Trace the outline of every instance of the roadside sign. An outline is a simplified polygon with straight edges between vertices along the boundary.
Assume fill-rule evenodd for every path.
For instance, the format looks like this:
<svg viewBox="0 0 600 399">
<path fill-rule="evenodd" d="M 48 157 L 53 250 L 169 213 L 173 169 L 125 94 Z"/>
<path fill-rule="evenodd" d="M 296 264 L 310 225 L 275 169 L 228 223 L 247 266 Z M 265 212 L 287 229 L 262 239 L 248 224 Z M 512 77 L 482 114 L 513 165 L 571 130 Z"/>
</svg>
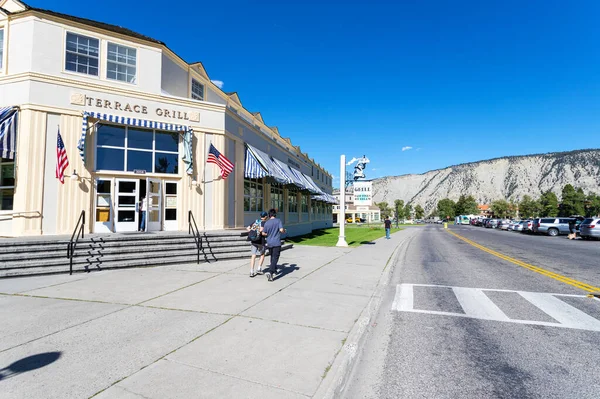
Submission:
<svg viewBox="0 0 600 399">
<path fill-rule="evenodd" d="M 359 206 L 372 206 L 372 182 L 368 181 L 356 181 L 353 183 L 354 197 L 354 205 Z"/>
</svg>

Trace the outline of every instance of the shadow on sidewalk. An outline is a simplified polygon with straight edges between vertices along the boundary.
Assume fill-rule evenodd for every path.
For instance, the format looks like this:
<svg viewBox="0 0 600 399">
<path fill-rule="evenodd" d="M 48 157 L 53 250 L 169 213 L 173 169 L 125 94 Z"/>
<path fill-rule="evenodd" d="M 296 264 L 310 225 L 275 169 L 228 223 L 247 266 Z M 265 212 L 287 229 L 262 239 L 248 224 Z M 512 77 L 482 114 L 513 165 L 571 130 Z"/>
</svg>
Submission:
<svg viewBox="0 0 600 399">
<path fill-rule="evenodd" d="M 300 269 L 296 264 L 291 264 L 283 263 L 285 264 L 280 265 L 280 273 L 275 276 L 274 276 L 273 280 L 277 280 L 280 278 L 284 277 L 284 276 L 293 272 Z"/>
<path fill-rule="evenodd" d="M 41 368 L 53 363 L 61 357 L 61 352 L 46 352 L 24 358 L 19 360 L 0 370 L 0 380 L 10 378 L 22 373 Z"/>
</svg>

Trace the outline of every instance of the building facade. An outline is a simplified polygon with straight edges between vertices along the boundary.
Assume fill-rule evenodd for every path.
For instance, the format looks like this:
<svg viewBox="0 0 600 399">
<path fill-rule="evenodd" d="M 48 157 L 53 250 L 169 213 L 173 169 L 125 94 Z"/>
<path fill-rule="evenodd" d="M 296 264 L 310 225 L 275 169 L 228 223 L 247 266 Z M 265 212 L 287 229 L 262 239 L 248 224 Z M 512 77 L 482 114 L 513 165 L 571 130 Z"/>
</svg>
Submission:
<svg viewBox="0 0 600 399">
<path fill-rule="evenodd" d="M 381 222 L 381 213 L 379 208 L 374 205 L 354 205 L 354 193 L 352 189 L 347 189 L 345 193 L 345 206 L 344 219 L 346 219 L 348 223 L 357 223 L 357 219 L 364 223 Z M 333 191 L 333 196 L 335 199 L 337 204 L 332 206 L 333 218 L 334 223 L 338 223 L 341 218 L 340 217 L 341 212 L 339 203 L 340 197 L 340 190 L 337 189 Z"/>
<path fill-rule="evenodd" d="M 331 225 L 331 175 L 274 127 L 267 126 L 261 114 L 246 111 L 237 93 L 226 93 L 213 83 L 201 63 L 187 63 L 161 42 L 120 27 L 32 7 L 15 0 L 0 0 L 0 236 L 71 234 L 84 210 L 86 232 L 103 233 L 137 231 L 141 228 L 140 201 L 147 199 L 147 230 L 187 230 L 190 212 L 201 230 L 240 228 L 254 220 L 260 211 L 277 208 L 291 236 Z M 235 165 L 232 173 L 223 180 L 218 165 L 206 162 L 211 145 Z M 59 132 L 69 161 L 63 185 L 56 177 L 57 143 Z"/>
</svg>

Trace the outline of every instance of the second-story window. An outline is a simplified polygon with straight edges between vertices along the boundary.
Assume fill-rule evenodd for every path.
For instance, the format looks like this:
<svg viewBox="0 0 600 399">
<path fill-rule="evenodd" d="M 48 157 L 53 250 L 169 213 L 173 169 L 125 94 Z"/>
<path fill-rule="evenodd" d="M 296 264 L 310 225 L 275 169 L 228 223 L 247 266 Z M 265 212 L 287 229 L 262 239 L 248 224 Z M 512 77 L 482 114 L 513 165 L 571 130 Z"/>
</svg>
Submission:
<svg viewBox="0 0 600 399">
<path fill-rule="evenodd" d="M 3 60 L 4 50 L 3 52 L 4 46 L 4 30 L 1 26 L 0 28 L 0 70 L 2 69 L 3 65 Z"/>
<path fill-rule="evenodd" d="M 99 56 L 99 40 L 94 38 L 89 37 L 68 32 L 66 39 L 66 47 L 65 68 L 66 70 L 95 76 L 98 76 Z"/>
<path fill-rule="evenodd" d="M 204 100 L 204 86 L 198 81 L 194 79 L 192 79 L 191 91 L 191 95 L 192 99 L 199 100 Z"/>
<path fill-rule="evenodd" d="M 136 58 L 137 52 L 135 48 L 125 46 L 112 43 L 109 42 L 107 49 L 107 78 L 130 83 L 136 83 Z"/>
</svg>

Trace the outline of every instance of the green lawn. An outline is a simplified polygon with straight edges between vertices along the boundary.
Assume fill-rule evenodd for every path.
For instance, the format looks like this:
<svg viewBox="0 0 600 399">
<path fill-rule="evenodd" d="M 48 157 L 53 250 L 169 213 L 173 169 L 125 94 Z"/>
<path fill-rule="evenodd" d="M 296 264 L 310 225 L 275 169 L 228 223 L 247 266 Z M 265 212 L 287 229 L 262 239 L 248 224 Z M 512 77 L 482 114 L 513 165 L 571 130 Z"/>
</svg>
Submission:
<svg viewBox="0 0 600 399">
<path fill-rule="evenodd" d="M 286 238 L 286 241 L 299 245 L 328 246 L 332 247 L 337 244 L 339 235 L 339 227 L 317 230 L 305 235 Z M 374 240 L 385 236 L 385 231 L 383 227 L 363 226 L 346 226 L 345 231 L 346 241 L 350 247 L 356 247 L 360 245 L 369 243 Z M 391 228 L 392 234 L 402 229 Z"/>
</svg>

